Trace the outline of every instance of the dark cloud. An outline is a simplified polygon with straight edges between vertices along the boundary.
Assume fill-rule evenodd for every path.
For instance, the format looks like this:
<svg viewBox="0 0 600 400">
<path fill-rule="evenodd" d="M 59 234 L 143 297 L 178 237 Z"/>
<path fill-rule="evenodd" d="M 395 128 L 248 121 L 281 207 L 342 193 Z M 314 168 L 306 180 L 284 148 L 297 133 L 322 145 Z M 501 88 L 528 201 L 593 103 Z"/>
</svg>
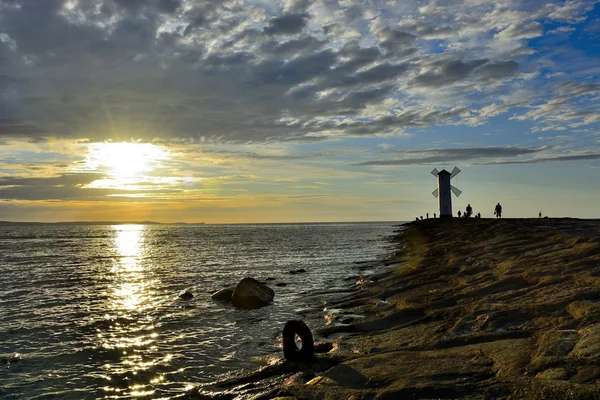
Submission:
<svg viewBox="0 0 600 400">
<path fill-rule="evenodd" d="M 529 70 L 524 60 L 506 50 L 499 55 L 479 44 L 497 33 L 507 49 L 515 48 L 510 41 L 533 36 L 538 28 L 525 13 L 498 16 L 497 22 L 482 22 L 482 17 L 493 18 L 493 6 L 482 6 L 486 13 L 469 17 L 445 8 L 467 7 L 463 1 L 431 11 L 441 19 L 424 17 L 418 21 L 382 0 L 368 2 L 287 0 L 282 3 L 198 0 L 82 0 L 67 3 L 61 0 L 0 0 L 0 136 L 43 140 L 49 137 L 98 140 L 117 140 L 206 141 L 247 143 L 265 141 L 317 141 L 331 134 L 337 136 L 397 133 L 402 129 L 459 120 L 466 109 L 476 109 L 498 102 L 488 98 L 511 90 L 509 77 L 525 79 L 518 70 Z M 597 91 L 596 83 L 556 84 L 552 94 L 568 98 Z M 432 104 L 418 96 L 441 89 L 464 101 Z M 458 33 L 457 51 L 447 41 L 432 51 L 422 40 L 447 38 Z M 482 97 L 482 85 L 467 84 L 481 80 L 505 86 Z M 508 26 L 503 18 L 509 16 L 524 20 Z M 375 112 L 368 108 L 376 104 L 393 104 Z M 471 28 L 474 48 L 464 47 L 469 37 Z M 476 105 L 465 103 L 474 97 L 482 101 Z M 457 14 L 456 20 L 440 16 Z"/>
<path fill-rule="evenodd" d="M 405 151 L 389 151 L 386 153 L 392 153 L 401 154 L 408 157 L 398 159 L 394 159 L 371 161 L 353 164 L 358 166 L 381 165 L 411 165 L 434 164 L 442 163 L 452 161 L 465 161 L 483 158 L 504 157 L 513 157 L 531 154 L 547 150 L 547 147 L 533 148 L 535 147 L 485 147 L 483 148 L 436 149 Z"/>
<path fill-rule="evenodd" d="M 156 5 L 157 9 L 162 12 L 171 14 L 175 12 L 180 6 L 181 4 L 181 0 L 157 0 Z"/>
<path fill-rule="evenodd" d="M 412 65 L 408 64 L 396 64 L 384 63 L 363 71 L 359 72 L 352 77 L 355 78 L 355 83 L 370 84 L 368 83 L 381 82 L 387 80 L 396 78 L 408 71 Z"/>
<path fill-rule="evenodd" d="M 55 177 L 41 178 L 24 178 L 6 177 L 0 178 L 0 199 L 33 200 L 57 200 L 84 199 L 93 194 L 98 195 L 100 191 L 96 190 L 86 191 L 80 187 L 94 181 L 106 177 L 102 174 L 92 173 L 83 173 L 81 174 L 66 174 Z"/>
<path fill-rule="evenodd" d="M 268 25 L 264 27 L 264 32 L 269 35 L 291 35 L 300 33 L 307 23 L 308 17 L 308 13 L 301 13 L 297 14 L 288 14 L 271 18 Z"/>
<path fill-rule="evenodd" d="M 267 60 L 257 66 L 257 76 L 263 83 L 276 84 L 294 85 L 305 82 L 315 77 L 328 71 L 332 65 L 336 62 L 336 56 L 331 50 L 325 50 L 320 52 L 297 57 L 289 61 L 277 60 Z"/>
<path fill-rule="evenodd" d="M 380 44 L 382 47 L 389 51 L 397 51 L 408 47 L 412 47 L 417 37 L 410 33 L 392 29 L 385 32 L 384 37 Z"/>
<path fill-rule="evenodd" d="M 478 60 L 473 60 L 464 62 L 460 60 L 447 60 L 433 64 L 434 70 L 417 76 L 412 82 L 414 85 L 422 87 L 439 87 L 460 81 L 466 78 L 477 68 L 487 63 L 488 59 L 482 59 Z"/>
<path fill-rule="evenodd" d="M 517 75 L 518 73 L 519 64 L 514 61 L 507 61 L 503 62 L 488 63 L 479 68 L 475 71 L 475 74 L 483 79 L 499 79 L 511 77 Z"/>
<path fill-rule="evenodd" d="M 30 178 L 0 177 L 0 199 L 7 200 L 53 200 L 64 201 L 68 200 L 89 201 L 101 200 L 106 201 L 117 201 L 115 196 L 119 196 L 147 194 L 173 193 L 181 190 L 177 188 L 153 188 L 153 181 L 138 181 L 134 186 L 138 186 L 134 189 L 117 189 L 89 188 L 85 186 L 97 180 L 107 178 L 105 174 L 93 173 L 80 173 L 76 174 L 66 174 L 53 177 Z M 124 201 L 121 197 L 119 201 Z"/>
<path fill-rule="evenodd" d="M 61 186 L 65 185 L 70 186 L 77 186 L 87 184 L 99 179 L 105 178 L 107 175 L 95 173 L 81 173 L 79 174 L 66 174 L 54 177 L 44 178 L 20 178 L 8 176 L 0 177 L 0 188 L 4 187 L 19 186 L 39 187 L 46 186 Z"/>
</svg>

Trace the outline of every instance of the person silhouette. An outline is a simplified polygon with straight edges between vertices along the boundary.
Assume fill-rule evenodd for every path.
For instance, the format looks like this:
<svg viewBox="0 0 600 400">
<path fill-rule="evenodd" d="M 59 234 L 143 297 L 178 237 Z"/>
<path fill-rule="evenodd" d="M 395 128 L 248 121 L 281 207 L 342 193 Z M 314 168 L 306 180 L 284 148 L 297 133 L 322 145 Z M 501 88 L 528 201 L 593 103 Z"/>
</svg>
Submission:
<svg viewBox="0 0 600 400">
<path fill-rule="evenodd" d="M 458 218 L 462 217 L 461 216 L 461 212 L 459 209 L 458 214 Z"/>
<path fill-rule="evenodd" d="M 433 216 L 434 220 L 436 217 L 436 213 L 434 213 Z"/>
<path fill-rule="evenodd" d="M 502 211 L 502 207 L 499 202 L 495 207 L 495 211 L 494 214 L 495 214 L 497 218 L 501 218 Z"/>
<path fill-rule="evenodd" d="M 472 213 L 472 208 L 470 204 L 468 204 L 468 206 L 466 208 L 466 216 L 467 218 L 471 217 Z"/>
<path fill-rule="evenodd" d="M 539 218 L 543 217 L 542 216 L 541 209 L 539 212 Z"/>
</svg>

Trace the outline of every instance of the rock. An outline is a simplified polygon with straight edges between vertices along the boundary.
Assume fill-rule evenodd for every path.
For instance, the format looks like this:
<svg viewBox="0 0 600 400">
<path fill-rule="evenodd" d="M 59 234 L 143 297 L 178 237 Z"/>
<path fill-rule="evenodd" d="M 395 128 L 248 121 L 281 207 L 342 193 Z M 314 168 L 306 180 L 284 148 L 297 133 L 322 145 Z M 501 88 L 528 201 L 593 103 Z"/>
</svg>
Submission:
<svg viewBox="0 0 600 400">
<path fill-rule="evenodd" d="M 22 360 L 22 358 L 20 354 L 16 353 L 9 356 L 4 357 L 0 357 L 0 362 L 5 364 L 9 364 L 18 362 Z"/>
<path fill-rule="evenodd" d="M 287 283 L 281 282 L 277 283 L 276 282 L 275 286 L 282 287 L 288 286 L 287 285 Z"/>
<path fill-rule="evenodd" d="M 231 287 L 232 288 L 224 288 L 212 294 L 211 297 L 212 299 L 221 301 L 230 302 L 235 288 Z"/>
<path fill-rule="evenodd" d="M 267 276 L 266 281 L 272 281 L 276 279 L 272 277 L 268 277 Z"/>
<path fill-rule="evenodd" d="M 186 290 L 184 290 L 179 294 L 179 298 L 182 300 L 190 300 L 194 298 L 194 296 L 190 291 Z"/>
<path fill-rule="evenodd" d="M 306 273 L 306 270 L 301 268 L 301 269 L 294 270 L 290 270 L 289 273 L 292 274 L 302 273 Z"/>
<path fill-rule="evenodd" d="M 333 348 L 333 344 L 329 342 L 321 342 L 319 343 L 315 343 L 314 345 L 314 349 L 315 353 L 326 353 L 332 350 Z"/>
<path fill-rule="evenodd" d="M 266 285 L 252 278 L 243 278 L 235 288 L 231 297 L 231 301 L 233 305 L 240 308 L 251 309 L 259 308 L 267 305 L 274 299 L 274 291 Z"/>
</svg>

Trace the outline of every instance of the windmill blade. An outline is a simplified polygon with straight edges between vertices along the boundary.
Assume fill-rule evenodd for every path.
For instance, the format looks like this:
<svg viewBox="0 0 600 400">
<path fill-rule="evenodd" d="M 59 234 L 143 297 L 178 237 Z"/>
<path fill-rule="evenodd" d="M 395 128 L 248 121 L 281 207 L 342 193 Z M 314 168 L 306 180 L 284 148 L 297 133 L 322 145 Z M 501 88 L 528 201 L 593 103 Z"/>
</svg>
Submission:
<svg viewBox="0 0 600 400">
<path fill-rule="evenodd" d="M 458 197 L 462 194 L 462 191 L 451 185 L 450 187 L 452 192 Z"/>
<path fill-rule="evenodd" d="M 438 189 L 437 189 L 433 191 L 432 194 L 433 196 L 437 198 L 438 196 Z"/>
<path fill-rule="evenodd" d="M 450 179 L 451 179 L 460 173 L 462 171 L 457 167 L 455 166 L 452 172 L 451 171 Z"/>
<path fill-rule="evenodd" d="M 432 175 L 437 176 L 439 172 L 435 167 L 431 172 Z"/>
</svg>

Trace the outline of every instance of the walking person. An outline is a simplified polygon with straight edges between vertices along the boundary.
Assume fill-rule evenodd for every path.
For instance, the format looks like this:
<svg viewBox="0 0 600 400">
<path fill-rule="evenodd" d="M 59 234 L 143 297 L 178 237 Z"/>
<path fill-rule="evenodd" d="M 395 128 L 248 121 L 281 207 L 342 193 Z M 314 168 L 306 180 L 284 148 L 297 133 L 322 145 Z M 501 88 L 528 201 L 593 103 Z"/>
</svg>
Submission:
<svg viewBox="0 0 600 400">
<path fill-rule="evenodd" d="M 495 214 L 497 218 L 501 218 L 502 211 L 502 207 L 499 202 L 495 207 L 495 211 L 494 214 Z"/>
</svg>

